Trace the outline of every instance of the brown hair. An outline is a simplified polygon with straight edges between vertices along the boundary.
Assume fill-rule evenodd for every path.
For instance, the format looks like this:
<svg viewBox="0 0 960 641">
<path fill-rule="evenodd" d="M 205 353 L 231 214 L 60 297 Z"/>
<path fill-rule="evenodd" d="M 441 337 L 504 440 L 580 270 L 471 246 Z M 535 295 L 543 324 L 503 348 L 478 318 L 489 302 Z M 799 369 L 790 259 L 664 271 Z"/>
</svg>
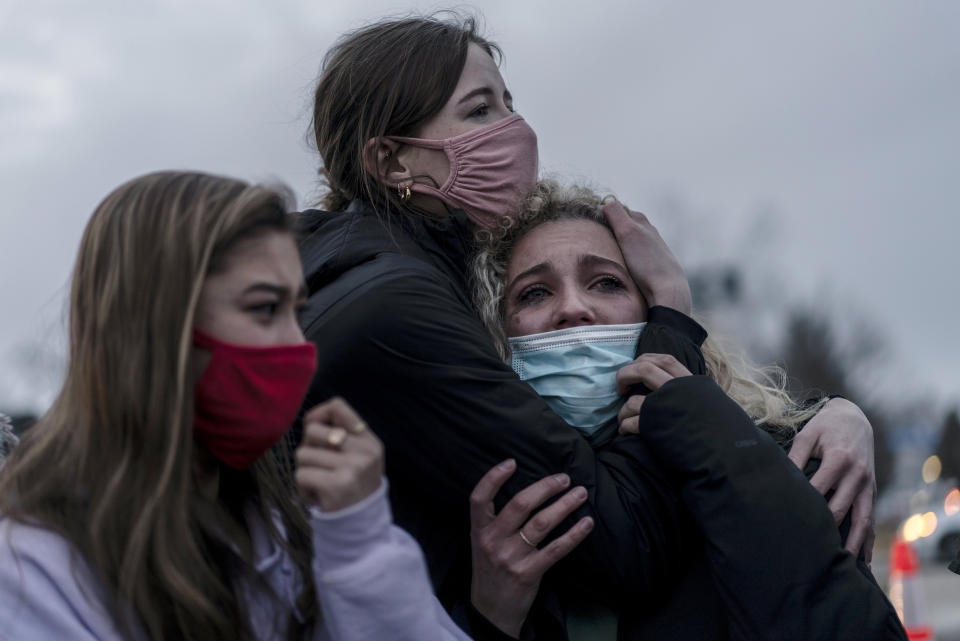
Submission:
<svg viewBox="0 0 960 641">
<path fill-rule="evenodd" d="M 320 174 L 328 189 L 320 205 L 329 212 L 343 210 L 353 198 L 367 200 L 378 210 L 413 211 L 386 186 L 366 171 L 363 158 L 364 145 L 371 139 L 388 135 L 411 136 L 422 123 L 441 110 L 454 92 L 465 63 L 469 44 L 474 42 L 498 60 L 500 56 L 499 48 L 479 35 L 476 19 L 450 12 L 429 16 L 382 20 L 343 35 L 325 55 L 315 93 L 312 124 L 315 143 L 323 162 Z"/>
<path fill-rule="evenodd" d="M 613 232 L 601 209 L 606 200 L 588 188 L 581 186 L 563 186 L 552 180 L 542 180 L 524 201 L 517 216 L 502 219 L 499 227 L 491 230 L 481 229 L 475 233 L 478 248 L 472 263 L 472 285 L 474 302 L 500 356 L 509 361 L 509 346 L 504 327 L 504 302 L 506 273 L 514 247 L 526 235 L 541 224 L 563 220 L 591 220 Z M 707 374 L 761 426 L 782 443 L 790 441 L 799 427 L 821 409 L 825 401 L 802 407 L 795 403 L 786 391 L 786 375 L 782 368 L 774 366 L 760 368 L 750 364 L 739 354 L 730 354 L 715 339 L 707 338 L 702 347 Z"/>
<path fill-rule="evenodd" d="M 98 206 L 84 232 L 73 274 L 70 302 L 69 364 L 63 387 L 48 413 L 31 429 L 0 471 L 0 514 L 55 531 L 73 544 L 105 585 L 118 627 L 130 638 L 139 627 L 152 639 L 228 640 L 249 636 L 248 614 L 235 589 L 237 579 L 256 581 L 251 565 L 249 538 L 241 510 L 251 504 L 264 520 L 271 536 L 290 553 L 300 570 L 303 588 L 299 603 L 309 625 L 315 621 L 316 601 L 310 566 L 312 538 L 304 512 L 294 503 L 289 460 L 279 451 L 264 456 L 250 469 L 241 473 L 222 467 L 219 500 L 205 499 L 198 490 L 194 472 L 192 327 L 198 299 L 206 276 L 239 240 L 268 229 L 290 231 L 289 199 L 272 189 L 205 174 L 164 172 L 142 176 L 119 187 Z M 291 621 L 290 637 L 301 638 L 304 627 Z M 278 532 L 278 516 L 286 534 Z"/>
</svg>

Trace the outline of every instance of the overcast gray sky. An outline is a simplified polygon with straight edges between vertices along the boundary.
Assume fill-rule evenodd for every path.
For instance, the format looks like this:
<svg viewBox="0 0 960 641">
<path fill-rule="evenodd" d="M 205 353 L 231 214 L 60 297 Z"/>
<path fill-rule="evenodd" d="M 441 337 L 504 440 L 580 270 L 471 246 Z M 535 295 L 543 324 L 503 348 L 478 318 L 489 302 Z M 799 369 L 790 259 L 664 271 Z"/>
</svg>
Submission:
<svg viewBox="0 0 960 641">
<path fill-rule="evenodd" d="M 957 337 L 960 212 L 960 3 L 949 0 L 678 3 L 667 0 L 527 3 L 512 1 L 475 3 L 486 19 L 486 32 L 505 49 L 504 74 L 519 110 L 539 133 L 542 169 L 591 181 L 652 216 L 691 267 L 745 255 L 763 263 L 759 271 L 776 276 L 782 296 L 827 306 L 840 318 L 867 318 L 891 340 L 891 353 L 879 375 L 892 393 L 927 391 L 938 404 L 960 401 L 960 363 Z M 46 403 L 24 366 L 23 344 L 63 345 L 63 297 L 82 228 L 97 202 L 114 187 L 139 173 L 162 168 L 202 169 L 256 180 L 281 179 L 295 189 L 304 204 L 316 196 L 316 158 L 305 141 L 310 91 L 321 57 L 339 33 L 383 15 L 442 4 L 276 0 L 267 2 L 0 0 L 0 275 L 0 408 Z M 768 237 L 747 234 L 760 211 L 774 212 L 777 221 Z"/>
</svg>

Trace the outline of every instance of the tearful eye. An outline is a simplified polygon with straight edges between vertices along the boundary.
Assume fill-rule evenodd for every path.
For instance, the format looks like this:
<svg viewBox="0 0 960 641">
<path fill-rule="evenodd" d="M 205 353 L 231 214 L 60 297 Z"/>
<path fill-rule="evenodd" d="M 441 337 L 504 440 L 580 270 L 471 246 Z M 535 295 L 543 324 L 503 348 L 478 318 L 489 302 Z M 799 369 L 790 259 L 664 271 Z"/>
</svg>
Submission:
<svg viewBox="0 0 960 641">
<path fill-rule="evenodd" d="M 543 287 L 535 286 L 523 291 L 518 297 L 518 301 L 522 304 L 535 304 L 540 302 L 548 296 L 547 290 Z"/>
</svg>

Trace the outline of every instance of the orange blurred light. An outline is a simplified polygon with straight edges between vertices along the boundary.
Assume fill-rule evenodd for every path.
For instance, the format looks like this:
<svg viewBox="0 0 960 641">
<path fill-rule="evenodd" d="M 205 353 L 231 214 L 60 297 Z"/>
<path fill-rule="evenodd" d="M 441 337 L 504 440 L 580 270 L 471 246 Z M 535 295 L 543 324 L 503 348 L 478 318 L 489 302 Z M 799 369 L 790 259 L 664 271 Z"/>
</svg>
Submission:
<svg viewBox="0 0 960 641">
<path fill-rule="evenodd" d="M 947 493 L 944 503 L 944 513 L 947 515 L 953 515 L 960 511 L 960 488 L 954 488 Z"/>
<path fill-rule="evenodd" d="M 921 514 L 914 514 L 905 521 L 903 525 L 903 537 L 905 541 L 912 542 L 918 539 L 923 528 L 923 519 Z"/>
<path fill-rule="evenodd" d="M 922 469 L 922 477 L 924 482 L 928 484 L 932 483 L 938 479 L 942 471 L 942 465 L 938 456 L 934 455 L 927 458 L 923 464 Z"/>
</svg>

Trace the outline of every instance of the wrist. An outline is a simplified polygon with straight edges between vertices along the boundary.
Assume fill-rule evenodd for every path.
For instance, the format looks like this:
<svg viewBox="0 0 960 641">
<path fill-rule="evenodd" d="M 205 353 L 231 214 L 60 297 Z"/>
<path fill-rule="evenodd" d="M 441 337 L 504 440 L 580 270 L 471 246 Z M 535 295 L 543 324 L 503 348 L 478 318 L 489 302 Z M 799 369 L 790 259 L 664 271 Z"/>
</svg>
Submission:
<svg viewBox="0 0 960 641">
<path fill-rule="evenodd" d="M 844 414 L 859 423 L 864 423 L 866 427 L 872 429 L 865 414 L 857 404 L 841 396 L 836 395 L 828 397 L 824 404 L 824 408 L 829 408 L 833 411 L 840 412 Z"/>
<path fill-rule="evenodd" d="M 692 298 L 689 285 L 685 278 L 678 281 L 653 288 L 643 294 L 646 299 L 649 307 L 660 306 L 667 307 L 688 315 L 692 312 Z"/>
<path fill-rule="evenodd" d="M 475 610 L 491 624 L 505 634 L 515 638 L 519 638 L 526 616 L 519 616 L 515 613 L 505 612 L 494 603 L 487 602 L 483 599 L 479 598 L 475 590 L 471 594 L 470 603 Z"/>
</svg>

